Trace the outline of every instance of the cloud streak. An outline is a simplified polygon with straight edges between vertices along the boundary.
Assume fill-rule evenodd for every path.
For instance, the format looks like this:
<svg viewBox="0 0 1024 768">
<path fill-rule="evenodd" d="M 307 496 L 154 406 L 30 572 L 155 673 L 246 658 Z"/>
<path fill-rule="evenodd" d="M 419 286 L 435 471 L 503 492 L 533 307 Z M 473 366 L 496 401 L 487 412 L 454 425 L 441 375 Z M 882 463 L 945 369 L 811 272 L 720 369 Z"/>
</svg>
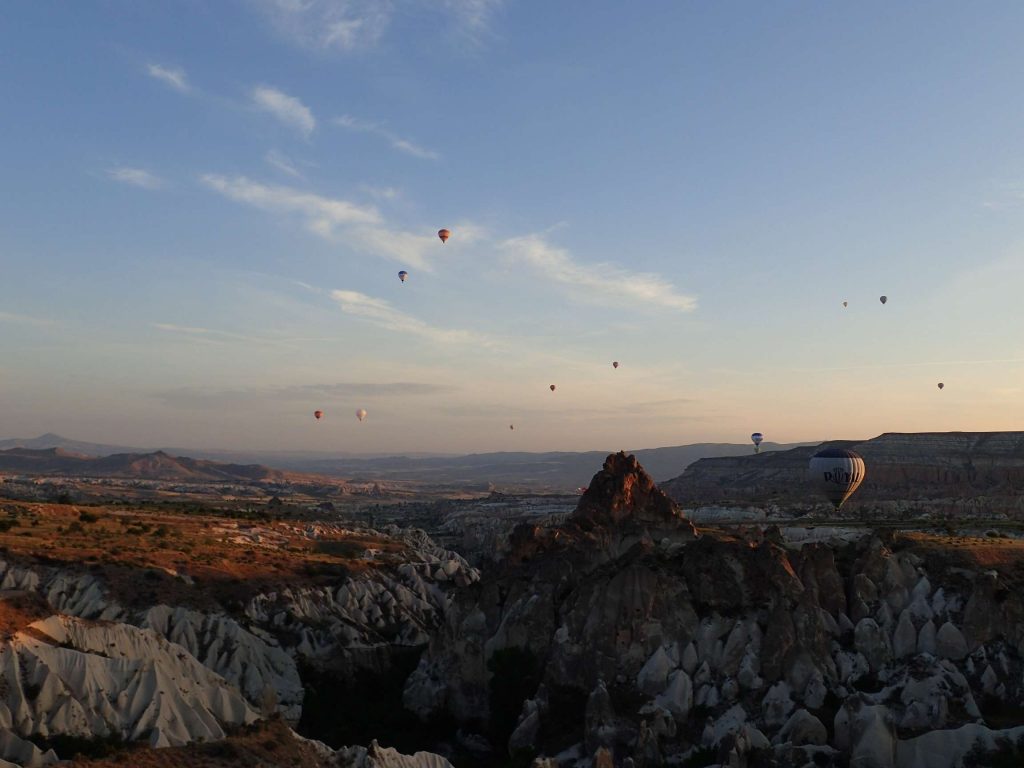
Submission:
<svg viewBox="0 0 1024 768">
<path fill-rule="evenodd" d="M 147 66 L 147 72 L 149 76 L 162 82 L 180 93 L 187 94 L 192 90 L 184 70 L 180 68 L 166 67 L 152 63 Z"/>
<path fill-rule="evenodd" d="M 337 382 L 331 383 L 305 384 L 271 388 L 248 388 L 217 390 L 182 388 L 160 392 L 157 396 L 167 404 L 176 407 L 218 407 L 229 404 L 248 404 L 267 400 L 300 402 L 309 401 L 326 405 L 331 401 L 353 398 L 432 396 L 456 391 L 456 387 L 420 382 Z"/>
<path fill-rule="evenodd" d="M 446 329 L 431 325 L 417 318 L 393 308 L 387 301 L 369 296 L 355 291 L 341 290 L 333 290 L 330 295 L 343 312 L 382 328 L 400 333 L 413 335 L 441 344 L 475 344 L 483 346 L 492 346 L 491 342 L 481 335 L 465 330 Z"/>
<path fill-rule="evenodd" d="M 574 298 L 606 305 L 665 309 L 678 312 L 690 312 L 696 309 L 696 301 L 694 297 L 678 293 L 674 287 L 657 274 L 632 272 L 608 263 L 583 264 L 576 261 L 568 251 L 551 245 L 539 235 L 528 235 L 506 240 L 499 246 L 513 262 L 527 265 L 551 281 L 575 288 Z"/>
<path fill-rule="evenodd" d="M 111 179 L 126 184 L 149 190 L 155 190 L 164 186 L 164 181 L 160 178 L 147 170 L 139 168 L 121 166 L 108 169 L 106 172 Z"/>
<path fill-rule="evenodd" d="M 410 140 L 400 137 L 379 123 L 363 120 L 347 115 L 342 115 L 332 121 L 337 125 L 351 131 L 370 134 L 385 139 L 394 149 L 417 158 L 431 160 L 437 160 L 441 157 L 437 152 L 423 147 Z"/>
<path fill-rule="evenodd" d="M 378 43 L 389 26 L 394 10 L 394 4 L 389 0 L 257 0 L 257 5 L 269 19 L 277 32 L 283 37 L 308 50 L 325 52 L 330 51 L 350 53 L 371 48 Z"/>
<path fill-rule="evenodd" d="M 291 96 L 280 90 L 266 85 L 259 85 L 252 89 L 251 94 L 252 101 L 257 108 L 270 114 L 284 124 L 300 132 L 305 138 L 309 138 L 316 127 L 316 120 L 311 110 L 295 97 Z"/>
<path fill-rule="evenodd" d="M 264 157 L 265 161 L 273 167 L 292 177 L 302 179 L 303 175 L 289 158 L 280 153 L 275 150 L 270 150 Z"/>
<path fill-rule="evenodd" d="M 23 325 L 38 327 L 54 327 L 57 325 L 56 321 L 50 319 L 3 311 L 0 311 L 0 323 Z"/>
<path fill-rule="evenodd" d="M 334 235 L 338 227 L 362 224 L 377 224 L 381 218 L 375 208 L 360 206 L 345 200 L 327 197 L 294 189 L 286 186 L 261 184 L 242 176 L 229 177 L 216 174 L 204 174 L 200 179 L 202 184 L 231 200 L 247 204 L 272 213 L 282 214 L 295 213 L 303 217 L 309 230 L 323 237 L 330 237 Z"/>
</svg>

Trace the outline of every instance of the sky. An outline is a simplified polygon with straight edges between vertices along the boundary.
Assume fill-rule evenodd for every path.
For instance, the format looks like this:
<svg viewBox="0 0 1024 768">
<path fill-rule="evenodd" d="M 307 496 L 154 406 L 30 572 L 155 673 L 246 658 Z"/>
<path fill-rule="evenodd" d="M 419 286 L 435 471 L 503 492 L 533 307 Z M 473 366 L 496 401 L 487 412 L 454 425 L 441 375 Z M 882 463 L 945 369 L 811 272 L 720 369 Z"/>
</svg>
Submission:
<svg viewBox="0 0 1024 768">
<path fill-rule="evenodd" d="M 753 430 L 776 442 L 866 438 L 888 431 L 1024 429 L 1024 115 L 1024 5 L 1014 2 L 653 2 L 480 0 L 180 0 L 174 3 L 36 1 L 6 7 L 0 40 L 0 438 L 49 433 L 120 445 L 364 453 L 593 450 L 747 440 Z"/>
</svg>

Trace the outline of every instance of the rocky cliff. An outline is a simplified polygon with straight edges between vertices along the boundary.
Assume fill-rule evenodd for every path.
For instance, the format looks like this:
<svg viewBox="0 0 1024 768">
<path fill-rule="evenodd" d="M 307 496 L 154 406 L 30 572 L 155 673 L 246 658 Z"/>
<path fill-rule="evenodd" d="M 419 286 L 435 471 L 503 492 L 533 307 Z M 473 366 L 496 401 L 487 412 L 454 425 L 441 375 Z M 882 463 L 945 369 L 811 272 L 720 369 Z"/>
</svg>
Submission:
<svg viewBox="0 0 1024 768">
<path fill-rule="evenodd" d="M 1024 566 L 1018 541 L 954 541 L 921 534 L 884 541 L 869 534 L 852 541 L 787 545 L 777 536 L 746 538 L 697 532 L 633 459 L 611 455 L 567 523 L 547 529 L 521 528 L 514 537 L 514 555 L 484 572 L 481 581 L 460 591 L 405 690 L 405 704 L 426 719 L 446 713 L 468 729 L 486 735 L 495 751 L 539 756 L 536 766 L 693 764 L 942 768 L 964 765 L 969 756 L 1016 750 L 1024 719 Z"/>
<path fill-rule="evenodd" d="M 918 512 L 926 510 L 964 514 L 1005 514 L 1019 517 L 1024 511 L 1024 432 L 995 432 L 991 433 L 888 433 L 864 442 L 845 441 L 749 456 L 701 459 L 688 467 L 679 477 L 661 484 L 666 493 L 683 505 L 738 504 L 818 505 L 822 503 L 807 480 L 807 467 L 810 457 L 824 446 L 849 448 L 863 456 L 867 471 L 863 484 L 843 509 L 854 515 L 868 510 Z"/>
</svg>

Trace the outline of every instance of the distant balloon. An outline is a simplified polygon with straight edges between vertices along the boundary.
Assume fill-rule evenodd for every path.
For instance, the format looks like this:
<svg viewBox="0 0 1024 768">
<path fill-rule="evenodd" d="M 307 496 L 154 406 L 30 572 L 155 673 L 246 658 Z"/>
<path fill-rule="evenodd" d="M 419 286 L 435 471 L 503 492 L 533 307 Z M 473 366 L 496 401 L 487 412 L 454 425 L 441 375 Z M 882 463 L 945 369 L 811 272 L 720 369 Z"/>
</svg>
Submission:
<svg viewBox="0 0 1024 768">
<path fill-rule="evenodd" d="M 842 304 L 845 309 L 848 305 L 848 303 L 847 301 L 843 301 Z"/>
<path fill-rule="evenodd" d="M 618 361 L 614 361 L 612 364 L 613 368 L 617 369 L 619 367 L 619 363 Z"/>
<path fill-rule="evenodd" d="M 938 389 L 941 390 L 944 388 L 944 384 L 943 382 L 939 382 L 937 385 Z"/>
<path fill-rule="evenodd" d="M 556 385 L 552 384 L 550 385 L 550 389 L 553 393 L 556 389 Z"/>
<path fill-rule="evenodd" d="M 401 282 L 405 282 L 408 276 L 408 272 L 403 270 L 398 272 L 398 276 Z"/>
<path fill-rule="evenodd" d="M 855 492 L 865 477 L 865 465 L 861 456 L 851 450 L 830 448 L 818 452 L 810 459 L 809 474 L 811 480 L 835 506 L 836 510 Z"/>
<path fill-rule="evenodd" d="M 440 229 L 438 232 L 438 236 L 441 240 L 443 244 L 448 240 L 451 234 L 448 229 Z"/>
<path fill-rule="evenodd" d="M 323 415 L 323 411 L 321 410 L 315 410 L 313 414 L 316 420 L 320 420 L 321 419 Z"/>
<path fill-rule="evenodd" d="M 361 408 L 356 410 L 355 414 L 357 418 L 360 422 L 364 421 L 367 415 L 367 411 Z"/>
<path fill-rule="evenodd" d="M 759 453 L 759 447 L 763 440 L 763 434 L 759 432 L 756 432 L 751 434 L 751 440 L 755 446 L 755 453 Z"/>
<path fill-rule="evenodd" d="M 886 304 L 887 300 L 887 296 L 883 295 L 884 296 L 880 296 L 880 301 L 883 305 Z"/>
<path fill-rule="evenodd" d="M 514 425 L 510 425 L 509 428 L 510 430 L 514 430 Z"/>
</svg>

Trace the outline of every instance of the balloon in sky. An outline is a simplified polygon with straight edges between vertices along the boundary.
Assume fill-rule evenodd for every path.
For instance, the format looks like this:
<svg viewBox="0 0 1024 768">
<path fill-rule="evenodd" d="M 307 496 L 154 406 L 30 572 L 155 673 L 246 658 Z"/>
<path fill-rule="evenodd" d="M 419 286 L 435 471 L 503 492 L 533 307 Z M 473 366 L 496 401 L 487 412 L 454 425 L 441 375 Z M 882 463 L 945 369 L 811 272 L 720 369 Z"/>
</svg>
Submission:
<svg viewBox="0 0 1024 768">
<path fill-rule="evenodd" d="M 438 232 L 438 236 L 441 240 L 443 244 L 449 239 L 451 232 L 447 229 L 440 229 Z"/>
<path fill-rule="evenodd" d="M 848 303 L 847 301 L 843 301 L 842 304 L 845 309 L 848 305 Z"/>
<path fill-rule="evenodd" d="M 942 390 L 944 388 L 944 384 L 943 382 L 939 382 L 937 385 L 938 389 Z"/>
<path fill-rule="evenodd" d="M 837 510 L 858 488 L 865 476 L 865 466 L 862 457 L 856 453 L 847 449 L 827 448 L 817 453 L 810 459 L 809 474 L 811 480 L 834 505 Z"/>
<path fill-rule="evenodd" d="M 514 425 L 510 425 L 509 428 L 510 430 L 514 430 Z"/>
<path fill-rule="evenodd" d="M 319 420 L 321 419 L 323 415 L 323 411 L 321 410 L 315 410 L 313 416 L 314 414 L 315 419 Z"/>
<path fill-rule="evenodd" d="M 619 363 L 618 361 L 614 361 L 612 364 L 613 368 L 617 369 L 619 367 Z"/>
<path fill-rule="evenodd" d="M 400 271 L 399 270 L 398 276 L 401 282 L 405 282 L 408 276 L 408 272 L 404 270 Z"/>
<path fill-rule="evenodd" d="M 883 305 L 886 304 L 887 300 L 887 296 L 883 295 L 881 295 L 879 300 Z"/>
<path fill-rule="evenodd" d="M 763 434 L 759 432 L 756 432 L 751 434 L 751 439 L 755 446 L 755 453 L 759 453 L 759 447 L 763 439 Z"/>
<path fill-rule="evenodd" d="M 550 385 L 550 389 L 553 393 L 556 389 L 556 385 L 555 384 L 552 384 Z"/>
<path fill-rule="evenodd" d="M 364 421 L 367 415 L 367 411 L 362 408 L 358 408 L 355 413 L 357 418 L 360 422 Z"/>
</svg>

